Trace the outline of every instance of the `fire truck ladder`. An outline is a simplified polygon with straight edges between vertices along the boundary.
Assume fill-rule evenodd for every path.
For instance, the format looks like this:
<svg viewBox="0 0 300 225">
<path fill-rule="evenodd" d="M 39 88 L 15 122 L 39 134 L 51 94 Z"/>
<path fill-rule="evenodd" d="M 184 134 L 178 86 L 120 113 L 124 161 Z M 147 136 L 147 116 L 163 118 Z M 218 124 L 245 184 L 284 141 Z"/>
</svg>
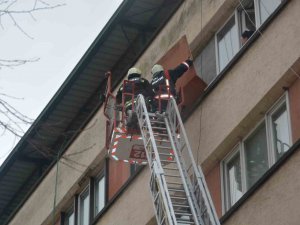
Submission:
<svg viewBox="0 0 300 225">
<path fill-rule="evenodd" d="M 148 113 L 143 95 L 139 95 L 136 106 L 136 111 L 141 132 L 151 172 L 150 187 L 154 205 L 157 222 L 158 225 L 218 225 L 220 224 L 213 205 L 201 168 L 196 166 L 183 124 L 175 101 L 172 97 L 169 101 L 166 112 L 162 114 Z"/>
</svg>

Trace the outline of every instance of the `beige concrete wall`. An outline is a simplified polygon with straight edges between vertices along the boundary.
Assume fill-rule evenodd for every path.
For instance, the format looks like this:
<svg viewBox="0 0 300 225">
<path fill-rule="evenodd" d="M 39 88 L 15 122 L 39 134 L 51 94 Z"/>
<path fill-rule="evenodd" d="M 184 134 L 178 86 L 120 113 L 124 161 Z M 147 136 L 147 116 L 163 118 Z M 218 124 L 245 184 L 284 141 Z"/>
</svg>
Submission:
<svg viewBox="0 0 300 225">
<path fill-rule="evenodd" d="M 259 225 L 298 225 L 300 218 L 299 210 L 300 200 L 300 177 L 298 177 L 300 165 L 300 151 L 298 150 L 284 165 L 243 204 L 239 208 L 223 225 Z"/>
<path fill-rule="evenodd" d="M 151 219 L 154 215 L 154 211 L 151 197 L 149 185 L 150 175 L 149 168 L 145 168 L 138 176 L 130 185 L 120 197 L 103 216 L 97 223 L 97 225 L 119 225 L 147 224 Z"/>
</svg>

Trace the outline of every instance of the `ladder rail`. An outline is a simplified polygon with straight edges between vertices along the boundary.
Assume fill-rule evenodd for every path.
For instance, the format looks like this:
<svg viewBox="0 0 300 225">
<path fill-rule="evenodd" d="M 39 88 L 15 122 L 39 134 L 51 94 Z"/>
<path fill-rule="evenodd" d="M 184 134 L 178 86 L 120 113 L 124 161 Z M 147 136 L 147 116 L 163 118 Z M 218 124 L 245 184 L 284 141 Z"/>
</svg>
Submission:
<svg viewBox="0 0 300 225">
<path fill-rule="evenodd" d="M 167 196 L 163 193 L 165 193 L 164 190 L 165 186 L 162 178 L 159 171 L 158 166 L 156 161 L 154 161 L 153 164 L 153 172 L 151 175 L 151 179 L 153 179 L 154 184 L 151 184 L 150 182 L 150 188 L 152 191 L 152 193 L 158 194 L 157 195 L 158 205 L 161 206 L 163 211 L 165 211 L 165 213 L 167 217 L 167 225 L 170 225 L 175 224 L 172 219 L 171 214 L 168 207 L 167 208 L 165 204 L 162 203 L 167 202 Z M 164 217 L 164 215 L 158 214 L 158 216 L 157 221 L 159 225 L 161 224 L 161 221 Z M 156 184 L 158 185 L 157 190 L 158 188 L 157 193 L 155 193 L 155 191 L 153 185 L 154 185 Z M 154 209 L 155 207 L 156 200 L 153 195 L 154 201 L 153 200 L 154 205 Z M 159 191 L 160 189 L 160 193 Z"/>
<path fill-rule="evenodd" d="M 177 225 L 176 218 L 172 205 L 171 199 L 167 188 L 167 184 L 164 176 L 164 172 L 162 167 L 160 158 L 153 132 L 149 116 L 143 95 L 138 95 L 136 109 L 138 120 L 139 125 L 141 129 L 142 138 L 145 146 L 146 147 L 149 138 L 152 145 L 147 145 L 150 146 L 144 150 L 146 150 L 147 158 L 149 163 L 149 167 L 154 171 L 156 175 L 159 175 L 159 180 L 158 184 L 160 185 L 162 193 L 162 197 L 169 221 L 169 225 Z M 143 129 L 143 124 L 145 123 L 147 124 L 148 130 Z M 153 159 L 152 153 L 152 149 L 155 157 Z M 149 137 L 147 138 L 147 132 L 148 132 Z"/>
<path fill-rule="evenodd" d="M 171 97 L 168 104 L 166 113 L 174 138 L 176 135 L 176 130 L 180 132 L 180 140 L 175 138 L 176 149 L 180 149 L 183 143 L 185 144 L 186 154 L 182 154 L 182 163 L 186 164 L 185 161 L 188 161 L 192 165 L 190 169 L 192 179 L 194 193 L 198 188 L 200 192 L 198 196 L 203 197 L 204 205 L 208 207 L 206 210 L 209 217 L 210 223 L 212 225 L 220 225 L 220 223 L 214 207 L 213 208 L 213 203 L 209 192 L 208 191 L 206 181 L 201 168 L 198 168 L 195 162 L 194 158 L 187 136 L 179 111 L 177 107 L 176 101 Z M 198 203 L 201 204 L 202 199 L 198 199 Z M 195 188 L 193 185 L 196 185 Z M 199 209 L 202 210 L 202 207 Z"/>
<path fill-rule="evenodd" d="M 183 187 L 186 193 L 186 195 L 190 208 L 192 214 L 194 218 L 195 225 L 200 225 L 198 221 L 198 215 L 197 217 L 196 207 L 197 207 L 194 203 L 192 199 L 195 196 L 191 196 L 193 193 L 190 192 L 188 186 L 187 180 L 185 178 L 187 174 L 184 174 L 184 171 L 180 162 L 179 156 L 177 151 L 175 150 L 177 149 L 173 139 L 172 134 L 167 118 L 165 118 L 165 121 L 170 138 L 171 137 L 170 142 L 171 140 L 171 145 L 174 151 L 174 155 L 176 159 L 177 164 L 182 181 Z M 201 222 L 201 217 L 199 217 L 200 219 Z"/>
</svg>

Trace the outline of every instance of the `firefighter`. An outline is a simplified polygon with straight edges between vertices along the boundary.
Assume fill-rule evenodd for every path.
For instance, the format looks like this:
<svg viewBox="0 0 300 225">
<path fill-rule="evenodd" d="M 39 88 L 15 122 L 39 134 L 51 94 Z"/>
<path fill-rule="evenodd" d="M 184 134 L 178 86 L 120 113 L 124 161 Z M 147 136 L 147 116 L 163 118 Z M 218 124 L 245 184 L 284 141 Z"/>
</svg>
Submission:
<svg viewBox="0 0 300 225">
<path fill-rule="evenodd" d="M 134 67 L 129 69 L 127 75 L 127 79 L 128 81 L 132 81 L 133 83 L 130 82 L 125 85 L 125 87 L 121 86 L 117 92 L 116 101 L 119 106 L 122 102 L 122 97 L 124 94 L 124 106 L 126 114 L 128 117 L 126 123 L 127 128 L 131 128 L 131 129 L 135 128 L 138 129 L 137 124 L 137 117 L 135 112 L 134 111 L 134 106 L 131 104 L 136 102 L 136 99 L 139 94 L 142 94 L 144 97 L 146 102 L 150 102 L 154 97 L 154 93 L 150 84 L 149 81 L 141 77 L 141 71 L 137 68 Z M 133 94 L 135 95 L 133 97 L 129 94 Z M 134 89 L 134 93 L 133 93 L 133 89 Z"/>
<path fill-rule="evenodd" d="M 174 69 L 166 70 L 160 65 L 158 64 L 154 65 L 151 71 L 152 77 L 151 85 L 155 93 L 154 109 L 157 111 L 159 106 L 159 100 L 161 103 L 161 111 L 165 111 L 166 109 L 167 104 L 167 100 L 171 97 L 177 98 L 177 95 L 175 85 L 177 80 L 191 67 L 193 63 L 192 59 L 189 58 L 183 62 L 175 68 Z"/>
</svg>

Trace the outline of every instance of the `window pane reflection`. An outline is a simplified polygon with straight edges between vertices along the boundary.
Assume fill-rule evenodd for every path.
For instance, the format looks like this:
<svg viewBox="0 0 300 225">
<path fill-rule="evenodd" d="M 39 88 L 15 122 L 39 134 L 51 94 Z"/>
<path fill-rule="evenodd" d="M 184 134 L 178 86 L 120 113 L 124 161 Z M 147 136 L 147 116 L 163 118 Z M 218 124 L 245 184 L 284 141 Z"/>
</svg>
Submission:
<svg viewBox="0 0 300 225">
<path fill-rule="evenodd" d="M 237 154 L 234 158 L 230 160 L 231 161 L 227 164 L 227 168 L 228 174 L 227 173 L 228 179 L 228 192 L 230 204 L 231 207 L 235 202 L 239 201 L 238 200 L 242 195 L 242 182 L 241 173 L 240 158 L 240 154 Z"/>
<path fill-rule="evenodd" d="M 79 214 L 80 220 L 80 225 L 88 225 L 89 223 L 89 193 L 88 190 L 85 194 L 84 192 L 80 197 L 80 216 Z"/>
<path fill-rule="evenodd" d="M 281 0 L 259 0 L 260 16 L 261 24 L 271 15 L 280 4 L 281 2 Z"/>
<path fill-rule="evenodd" d="M 75 215 L 73 211 L 69 212 L 66 216 L 65 223 L 65 225 L 75 225 Z"/>
<path fill-rule="evenodd" d="M 245 154 L 246 170 L 246 174 L 247 188 L 249 189 L 265 172 L 268 168 L 268 157 L 267 142 L 265 124 L 264 124 L 260 127 L 259 127 L 253 135 L 245 141 Z"/>
<path fill-rule="evenodd" d="M 272 115 L 272 123 L 273 137 L 275 150 L 276 160 L 278 160 L 290 147 L 289 129 L 288 124 L 288 117 L 286 109 L 286 108 L 285 104 L 281 109 L 279 109 L 276 113 Z"/>
<path fill-rule="evenodd" d="M 226 25 L 221 32 L 219 32 L 217 40 L 218 40 L 218 54 L 219 60 L 219 71 L 223 70 L 228 63 L 238 51 L 239 49 L 239 44 L 238 31 L 237 26 L 235 22 L 235 18 L 233 17 Z"/>
<path fill-rule="evenodd" d="M 96 181 L 95 201 L 95 215 L 96 215 L 104 208 L 105 204 L 105 179 L 103 176 L 102 178 Z"/>
</svg>

